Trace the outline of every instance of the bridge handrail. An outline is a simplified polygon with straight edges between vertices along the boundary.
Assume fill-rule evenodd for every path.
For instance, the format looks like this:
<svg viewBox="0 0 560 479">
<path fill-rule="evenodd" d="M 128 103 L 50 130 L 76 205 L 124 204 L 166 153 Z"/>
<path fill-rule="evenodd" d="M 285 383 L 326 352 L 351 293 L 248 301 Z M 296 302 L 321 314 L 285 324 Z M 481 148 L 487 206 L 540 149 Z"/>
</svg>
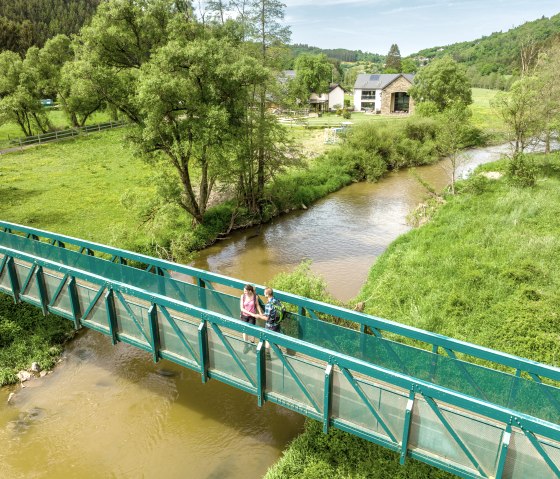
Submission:
<svg viewBox="0 0 560 479">
<path fill-rule="evenodd" d="M 410 391 L 413 390 L 421 394 L 471 412 L 524 429 L 529 429 L 531 433 L 543 435 L 555 441 L 560 441 L 560 425 L 544 420 L 501 406 L 401 373 L 372 364 L 359 359 L 278 333 L 208 310 L 118 281 L 111 280 L 99 275 L 58 263 L 0 245 L 0 253 L 45 267 L 51 270 L 134 296 L 156 305 L 168 307 L 205 321 L 213 322 L 278 345 L 301 352 L 315 358 L 337 366 L 351 370 Z"/>
<path fill-rule="evenodd" d="M 275 291 L 275 295 L 282 301 L 301 307 L 327 314 L 378 330 L 382 330 L 435 346 L 461 353 L 515 369 L 519 372 L 525 372 L 547 378 L 560 383 L 560 368 L 467 342 L 392 321 L 310 299 L 282 291 Z M 167 260 L 155 258 L 145 255 L 98 243 L 4 221 L 0 221 L 0 228 L 7 232 L 20 232 L 32 236 L 42 237 L 57 242 L 68 243 L 80 248 L 96 251 L 112 256 L 134 261 L 165 270 L 181 273 L 197 278 L 242 290 L 246 282 L 217 273 L 213 273 L 189 266 L 177 264 Z M 263 294 L 265 286 L 255 285 L 257 293 Z"/>
</svg>

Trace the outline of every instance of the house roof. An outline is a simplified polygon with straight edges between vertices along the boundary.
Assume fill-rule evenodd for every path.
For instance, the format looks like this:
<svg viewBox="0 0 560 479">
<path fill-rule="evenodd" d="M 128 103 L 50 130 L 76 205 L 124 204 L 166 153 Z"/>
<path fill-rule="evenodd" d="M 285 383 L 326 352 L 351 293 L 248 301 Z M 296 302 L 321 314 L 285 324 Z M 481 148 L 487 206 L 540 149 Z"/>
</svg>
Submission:
<svg viewBox="0 0 560 479">
<path fill-rule="evenodd" d="M 296 71 L 294 70 L 283 70 L 279 76 L 278 75 L 278 80 L 283 84 L 290 80 L 294 79 L 296 76 Z"/>
<path fill-rule="evenodd" d="M 329 93 L 333 91 L 337 88 L 339 87 L 340 88 L 344 91 L 346 90 L 339 84 L 337 83 L 331 83 L 329 87 Z"/>
<path fill-rule="evenodd" d="M 412 83 L 414 78 L 414 74 L 405 74 L 400 73 L 396 74 L 358 74 L 354 87 L 356 89 L 369 89 L 373 90 L 384 89 L 390 84 L 397 79 L 402 76 L 403 77 Z"/>
</svg>

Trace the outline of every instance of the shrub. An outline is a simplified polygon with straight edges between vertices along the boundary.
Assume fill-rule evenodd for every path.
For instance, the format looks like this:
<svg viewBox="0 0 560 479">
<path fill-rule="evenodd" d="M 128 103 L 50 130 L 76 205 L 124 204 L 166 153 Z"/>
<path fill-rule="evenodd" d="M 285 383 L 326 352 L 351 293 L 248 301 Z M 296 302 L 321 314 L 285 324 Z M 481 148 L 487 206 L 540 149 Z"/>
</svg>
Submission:
<svg viewBox="0 0 560 479">
<path fill-rule="evenodd" d="M 436 138 L 437 126 L 437 122 L 433 119 L 428 117 L 412 116 L 404 122 L 404 132 L 407 138 L 418 141 L 434 140 Z"/>
<path fill-rule="evenodd" d="M 532 187 L 536 184 L 537 174 L 537 168 L 533 161 L 523 153 L 517 153 L 513 155 L 507 167 L 507 176 L 508 180 L 512 185 L 524 188 L 527 187 Z"/>
</svg>

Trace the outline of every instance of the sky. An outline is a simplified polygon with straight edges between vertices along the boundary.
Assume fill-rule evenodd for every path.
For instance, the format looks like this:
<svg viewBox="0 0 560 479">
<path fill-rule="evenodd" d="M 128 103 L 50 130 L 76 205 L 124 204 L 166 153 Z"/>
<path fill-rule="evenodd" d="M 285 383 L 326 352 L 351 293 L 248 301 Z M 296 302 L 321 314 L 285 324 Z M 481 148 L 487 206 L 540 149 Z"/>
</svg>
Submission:
<svg viewBox="0 0 560 479">
<path fill-rule="evenodd" d="M 343 48 L 386 55 L 392 43 L 397 44 L 403 57 L 425 48 L 447 45 L 458 42 L 472 40 L 501 31 L 506 31 L 527 21 L 535 20 L 543 16 L 550 17 L 560 12 L 560 0 L 342 0 L 282 0 L 286 4 L 285 21 L 292 29 L 291 42 L 326 48 Z"/>
</svg>

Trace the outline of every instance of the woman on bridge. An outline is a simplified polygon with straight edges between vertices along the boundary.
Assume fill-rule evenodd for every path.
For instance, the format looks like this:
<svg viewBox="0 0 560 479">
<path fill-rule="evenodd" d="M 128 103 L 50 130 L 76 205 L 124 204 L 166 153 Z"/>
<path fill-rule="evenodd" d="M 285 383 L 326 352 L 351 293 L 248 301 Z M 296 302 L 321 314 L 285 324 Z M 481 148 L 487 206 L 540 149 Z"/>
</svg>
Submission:
<svg viewBox="0 0 560 479">
<path fill-rule="evenodd" d="M 262 313 L 261 307 L 260 307 L 258 295 L 256 294 L 253 286 L 249 284 L 244 286 L 244 291 L 240 298 L 240 319 L 253 325 L 256 325 L 256 317 Z M 247 334 L 243 332 L 243 341 L 249 341 Z M 255 342 L 255 338 L 251 337 L 249 342 L 254 343 Z"/>
</svg>

